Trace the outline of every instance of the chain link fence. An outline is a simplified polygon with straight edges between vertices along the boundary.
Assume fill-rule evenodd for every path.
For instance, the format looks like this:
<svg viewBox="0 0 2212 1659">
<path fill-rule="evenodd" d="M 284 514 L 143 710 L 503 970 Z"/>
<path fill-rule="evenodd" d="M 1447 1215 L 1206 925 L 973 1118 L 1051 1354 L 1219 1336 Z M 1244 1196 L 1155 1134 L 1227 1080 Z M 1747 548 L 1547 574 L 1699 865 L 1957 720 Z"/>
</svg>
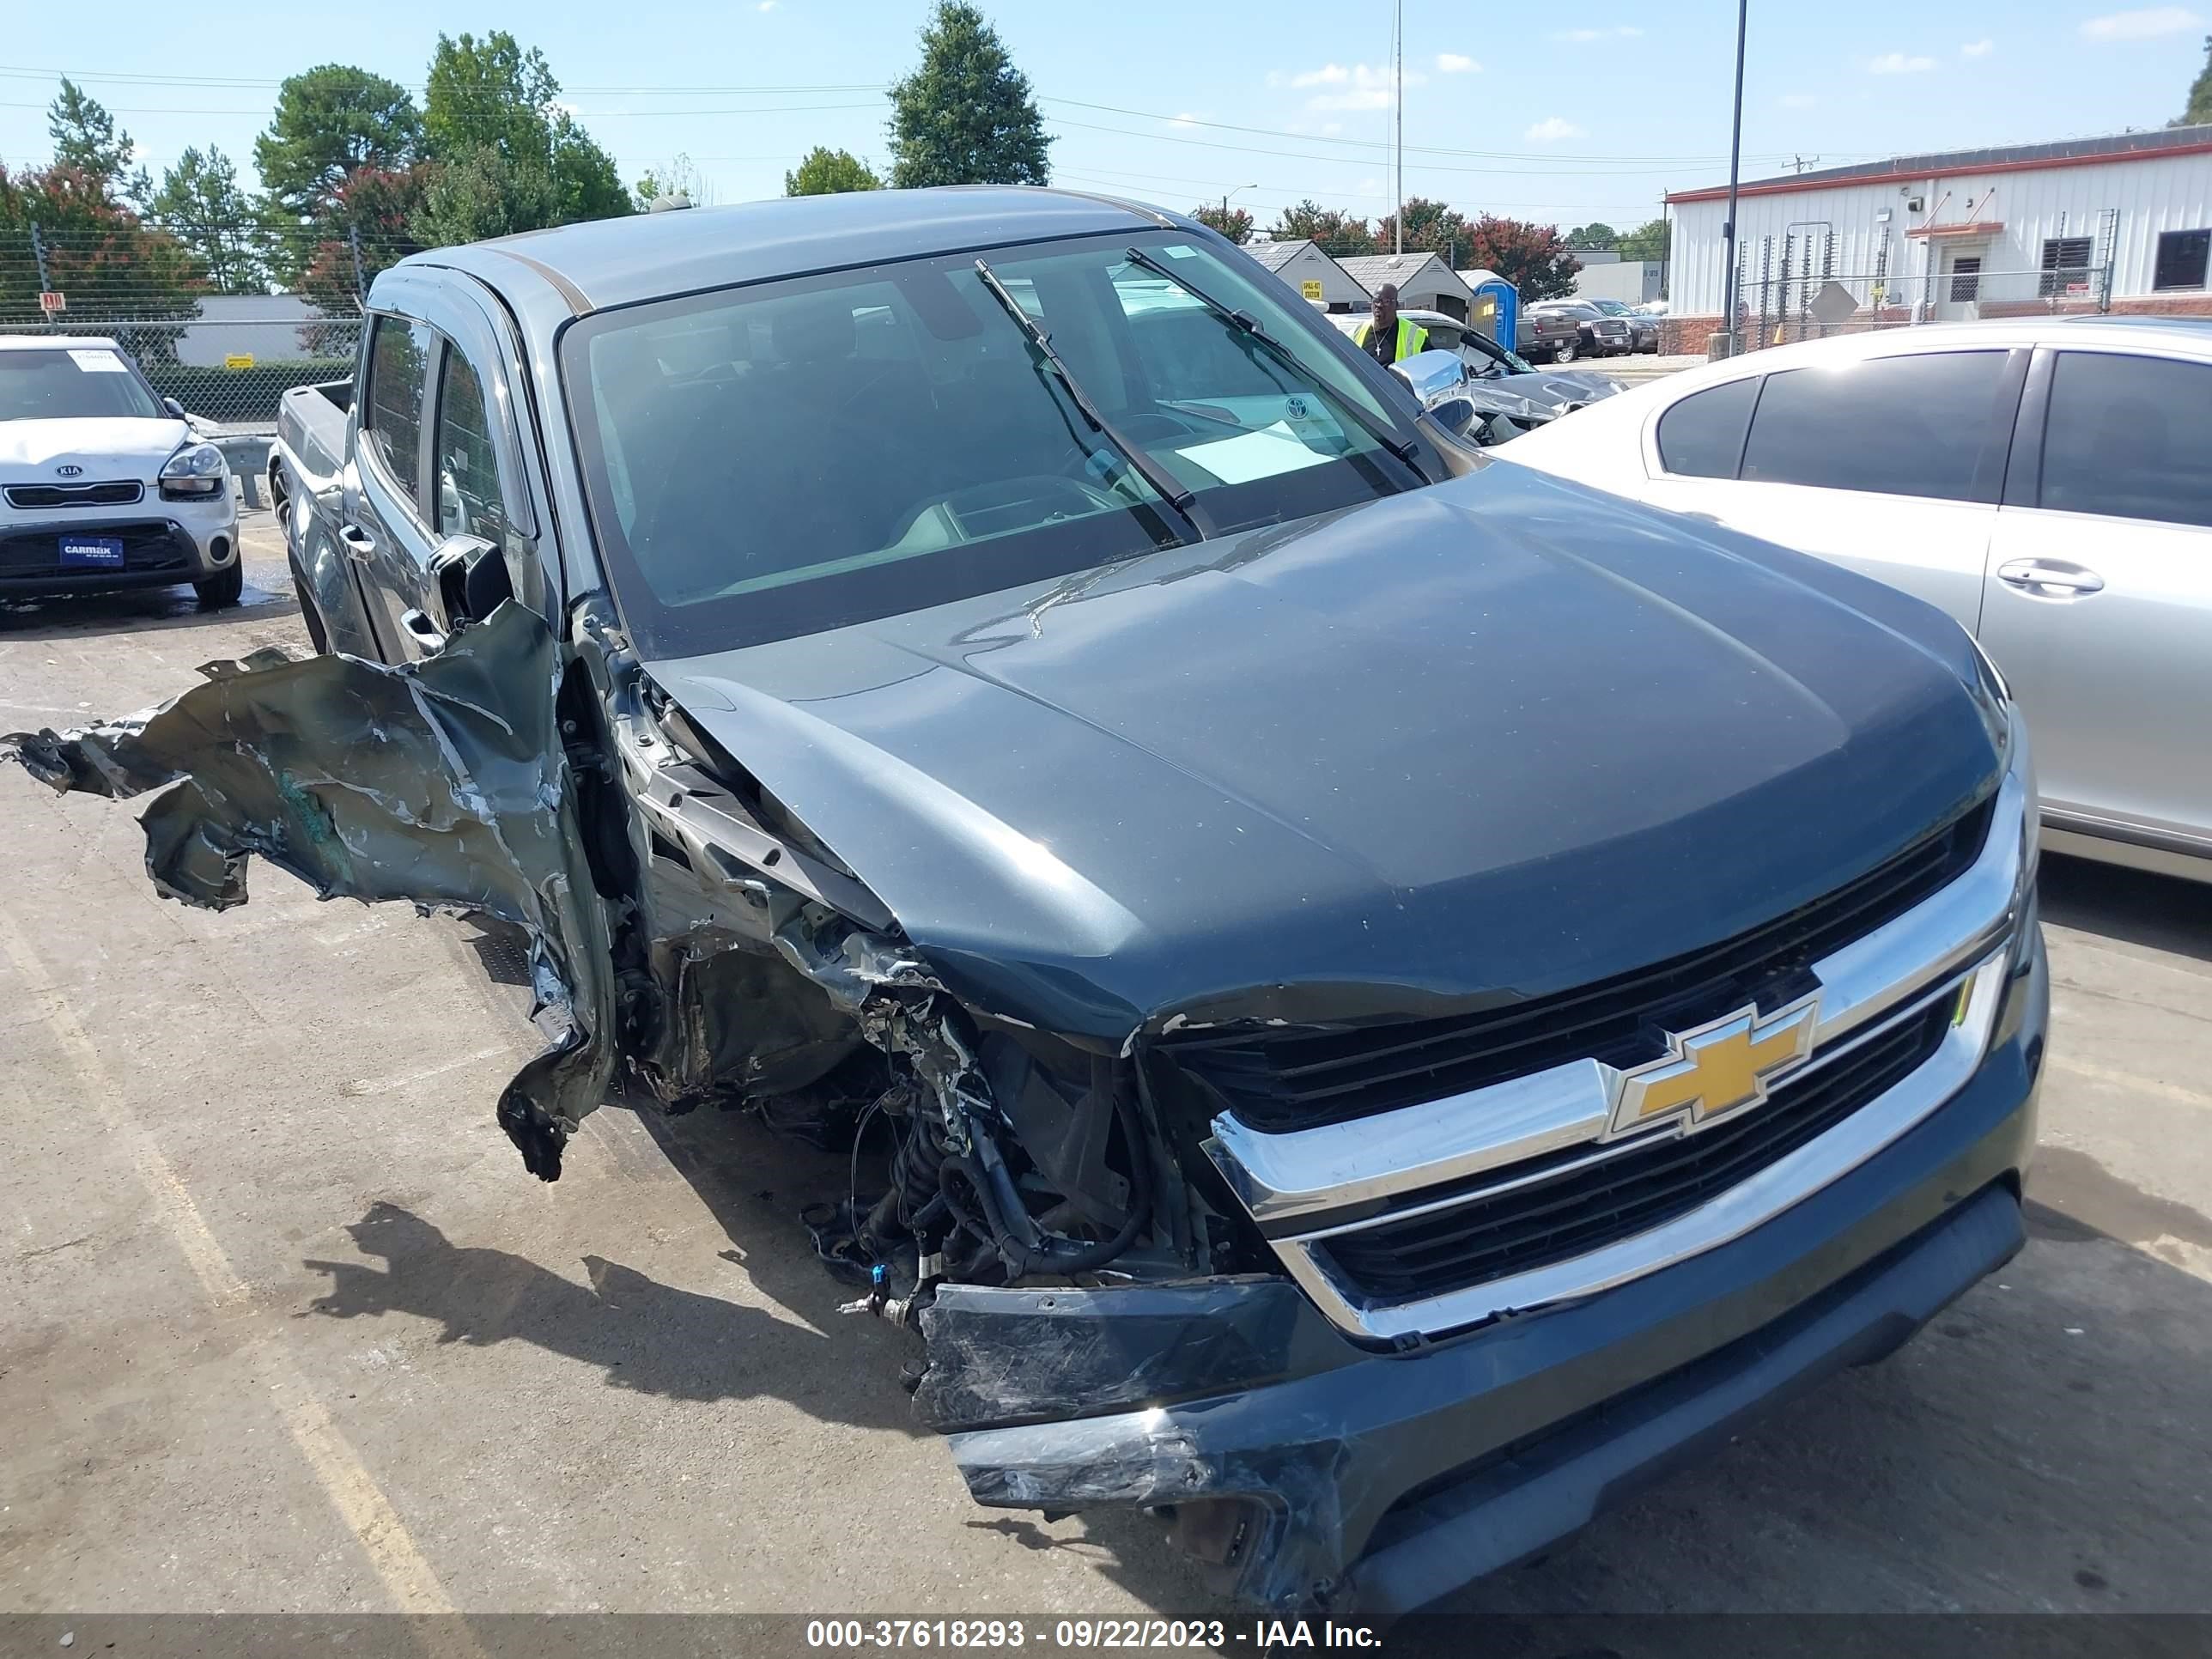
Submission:
<svg viewBox="0 0 2212 1659">
<path fill-rule="evenodd" d="M 1838 271 L 1834 267 L 1837 240 L 1832 234 L 1766 237 L 1740 250 L 1738 350 L 1750 350 L 1803 340 L 1926 323 L 2096 313 L 2111 309 L 2114 274 L 2111 235 L 2098 235 L 2054 239 L 2046 245 L 2046 263 L 2034 269 L 1986 269 L 1983 252 L 1936 246 L 1925 251 L 1925 270 L 1894 271 L 1884 258 L 1869 272 Z"/>
<path fill-rule="evenodd" d="M 364 247 L 358 236 L 312 240 L 298 230 L 257 226 L 203 228 L 184 237 L 122 217 L 97 226 L 0 225 L 0 332 L 37 337 L 94 336 L 111 338 L 137 362 L 158 394 L 173 398 L 210 434 L 273 433 L 279 397 L 295 386 L 351 377 L 362 334 L 361 296 L 374 272 L 413 250 L 404 244 Z"/>
</svg>

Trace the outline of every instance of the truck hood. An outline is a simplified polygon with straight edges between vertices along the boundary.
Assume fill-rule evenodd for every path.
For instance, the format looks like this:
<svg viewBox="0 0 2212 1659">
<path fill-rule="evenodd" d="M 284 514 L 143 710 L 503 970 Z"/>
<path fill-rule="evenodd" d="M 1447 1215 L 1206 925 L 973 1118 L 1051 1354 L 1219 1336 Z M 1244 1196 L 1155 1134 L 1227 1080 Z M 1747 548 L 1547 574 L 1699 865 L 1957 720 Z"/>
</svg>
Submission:
<svg viewBox="0 0 2212 1659">
<path fill-rule="evenodd" d="M 113 416 L 15 420 L 0 422 L 0 482 L 57 483 L 55 467 L 75 464 L 83 471 L 65 482 L 89 483 L 125 479 L 152 483 L 161 466 L 191 435 L 185 422 L 173 418 Z"/>
<path fill-rule="evenodd" d="M 648 666 L 695 720 L 872 887 L 949 987 L 979 1006 L 1069 1033 L 1114 1038 L 1175 1020 L 1425 1013 L 1584 983 L 1743 932 L 1862 873 L 1993 788 L 2002 758 L 1972 692 L 1972 647 L 1954 624 L 1917 602 L 1817 562 L 1522 470 L 1491 465 L 1469 477 L 1343 513 L 831 632 Z"/>
</svg>

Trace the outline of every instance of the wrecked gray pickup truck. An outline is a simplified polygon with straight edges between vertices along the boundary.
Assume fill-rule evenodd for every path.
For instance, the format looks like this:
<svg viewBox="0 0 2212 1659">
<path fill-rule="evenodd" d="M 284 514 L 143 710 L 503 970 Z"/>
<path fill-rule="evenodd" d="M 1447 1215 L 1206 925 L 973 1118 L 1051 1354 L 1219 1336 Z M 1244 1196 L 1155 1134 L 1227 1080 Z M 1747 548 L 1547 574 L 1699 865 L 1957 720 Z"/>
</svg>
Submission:
<svg viewBox="0 0 2212 1659">
<path fill-rule="evenodd" d="M 1058 1512 L 1119 1504 L 1156 1512 L 1227 1590 L 1266 1606 L 1389 1617 L 1539 1548 L 1766 1399 L 1885 1353 L 2017 1247 L 2046 1014 L 2028 750 L 2005 685 L 1962 631 L 1929 607 L 1830 565 L 1482 459 L 1239 252 L 1191 222 L 1071 192 L 983 189 L 823 197 L 605 222 L 416 256 L 377 278 L 357 392 L 288 419 L 285 513 L 319 656 L 228 663 L 158 712 L 12 745 L 54 787 L 155 797 L 143 821 L 160 890 L 217 908 L 243 901 L 254 855 L 335 895 L 489 915 L 527 931 L 544 1047 L 495 1107 L 530 1171 L 553 1181 L 580 1118 L 612 1097 L 674 1110 L 710 1100 L 866 1154 L 865 1194 L 812 1213 L 819 1248 L 867 1285 L 855 1303 L 916 1333 L 916 1403 L 981 1503 Z"/>
</svg>

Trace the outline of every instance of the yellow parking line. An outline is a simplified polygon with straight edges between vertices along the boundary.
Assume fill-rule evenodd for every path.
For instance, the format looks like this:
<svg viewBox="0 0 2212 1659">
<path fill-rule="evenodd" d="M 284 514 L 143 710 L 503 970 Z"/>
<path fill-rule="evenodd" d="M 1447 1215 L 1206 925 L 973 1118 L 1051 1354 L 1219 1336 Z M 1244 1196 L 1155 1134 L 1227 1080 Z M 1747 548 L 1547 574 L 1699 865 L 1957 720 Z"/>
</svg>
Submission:
<svg viewBox="0 0 2212 1659">
<path fill-rule="evenodd" d="M 454 1607 L 391 1503 L 338 1429 L 306 1376 L 275 1334 L 263 1334 L 248 1346 L 247 1357 L 269 1389 L 281 1419 L 334 1507 L 361 1544 L 401 1612 L 450 1614 Z M 0 909 L 0 951 L 10 961 L 87 1100 L 97 1111 L 112 1141 L 119 1146 L 207 1294 L 218 1309 L 240 1306 L 251 1295 L 168 1161 L 131 1110 L 88 1034 L 49 977 L 14 918 Z M 447 1630 L 447 1640 L 465 1634 Z"/>
</svg>

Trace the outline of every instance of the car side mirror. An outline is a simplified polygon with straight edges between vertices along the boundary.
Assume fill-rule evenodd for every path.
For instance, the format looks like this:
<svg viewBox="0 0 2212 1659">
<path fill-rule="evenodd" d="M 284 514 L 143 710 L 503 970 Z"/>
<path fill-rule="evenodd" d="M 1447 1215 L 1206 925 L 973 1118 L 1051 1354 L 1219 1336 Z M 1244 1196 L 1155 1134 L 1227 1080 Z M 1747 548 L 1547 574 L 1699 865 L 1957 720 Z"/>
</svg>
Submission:
<svg viewBox="0 0 2212 1659">
<path fill-rule="evenodd" d="M 1449 398 L 1426 410 L 1427 417 L 1457 438 L 1466 438 L 1476 415 L 1475 404 L 1469 398 Z"/>
<path fill-rule="evenodd" d="M 1455 351 L 1439 349 L 1414 354 L 1392 366 L 1392 372 L 1406 382 L 1425 408 L 1447 397 L 1468 381 L 1467 367 Z"/>
<path fill-rule="evenodd" d="M 467 623 L 484 621 L 500 603 L 513 596 L 511 576 L 503 550 L 486 538 L 465 533 L 446 536 L 429 556 L 428 568 L 447 629 L 456 630 Z"/>
<path fill-rule="evenodd" d="M 161 401 L 164 408 L 173 417 L 182 420 L 187 418 L 185 410 L 179 400 L 173 397 L 164 397 Z"/>
</svg>

